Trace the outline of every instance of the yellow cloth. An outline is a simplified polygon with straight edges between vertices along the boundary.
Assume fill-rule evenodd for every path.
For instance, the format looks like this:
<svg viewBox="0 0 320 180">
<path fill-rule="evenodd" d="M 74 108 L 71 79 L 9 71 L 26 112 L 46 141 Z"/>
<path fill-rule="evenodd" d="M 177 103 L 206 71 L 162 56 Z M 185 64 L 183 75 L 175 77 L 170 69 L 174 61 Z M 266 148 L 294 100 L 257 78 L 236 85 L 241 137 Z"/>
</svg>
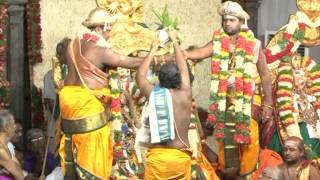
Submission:
<svg viewBox="0 0 320 180">
<path fill-rule="evenodd" d="M 111 128 L 109 124 L 97 130 L 88 133 L 78 134 L 72 135 L 73 149 L 76 150 L 76 156 L 74 157 L 76 164 L 85 170 L 97 177 L 103 179 L 109 179 L 111 172 L 112 163 L 113 157 L 113 150 L 111 132 Z M 62 119 L 75 120 L 95 115 L 105 111 L 103 104 L 94 96 L 90 94 L 88 90 L 82 87 L 78 86 L 66 86 L 59 92 L 60 103 Z M 59 153 L 61 158 L 61 164 L 64 174 L 65 172 L 65 166 L 64 168 L 65 156 L 64 148 L 65 140 L 65 135 L 61 138 Z M 110 89 L 102 89 L 98 91 L 101 92 L 108 96 L 110 93 Z"/>
<path fill-rule="evenodd" d="M 146 162 L 144 179 L 149 180 L 190 180 L 191 178 L 191 156 L 177 149 L 169 148 L 152 148 L 150 149 L 149 149 L 146 156 L 147 158 Z"/>
<path fill-rule="evenodd" d="M 305 180 L 309 179 L 310 175 L 310 165 L 309 165 L 303 169 L 300 170 L 299 180 Z"/>
<path fill-rule="evenodd" d="M 250 124 L 250 128 L 251 134 L 250 132 L 251 140 L 251 144 L 250 144 L 246 146 L 242 146 L 240 149 L 240 175 L 244 175 L 250 173 L 252 173 L 255 169 L 258 161 L 259 151 L 259 128 L 257 122 L 253 119 L 252 118 Z M 219 154 L 218 158 L 219 164 L 219 169 L 224 169 L 225 165 L 224 158 L 224 144 L 223 142 L 219 142 Z"/>
<path fill-rule="evenodd" d="M 220 180 L 220 178 L 216 175 L 214 167 L 213 167 L 202 152 L 200 152 L 200 156 L 197 159 L 197 164 L 200 166 L 206 177 L 206 180 Z"/>
</svg>

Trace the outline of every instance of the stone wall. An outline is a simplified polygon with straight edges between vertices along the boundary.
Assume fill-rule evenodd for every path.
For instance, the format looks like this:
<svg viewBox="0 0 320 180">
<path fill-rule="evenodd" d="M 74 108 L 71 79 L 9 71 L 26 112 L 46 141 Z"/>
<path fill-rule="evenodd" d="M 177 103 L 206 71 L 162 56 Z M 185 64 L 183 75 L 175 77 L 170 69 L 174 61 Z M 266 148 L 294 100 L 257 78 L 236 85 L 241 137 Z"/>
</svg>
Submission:
<svg viewBox="0 0 320 180">
<path fill-rule="evenodd" d="M 79 30 L 85 28 L 80 24 L 86 18 L 88 14 L 92 9 L 97 7 L 95 0 L 40 0 L 41 12 L 42 41 L 43 42 L 42 47 L 43 63 L 37 64 L 34 69 L 34 82 L 37 87 L 43 87 L 43 78 L 45 74 L 51 67 L 51 59 L 55 54 L 56 44 L 65 37 L 73 38 Z"/>
<path fill-rule="evenodd" d="M 81 28 L 81 23 L 86 17 L 90 10 L 96 7 L 96 3 L 95 0 L 80 0 L 76 1 L 64 0 L 42 0 L 41 5 L 43 50 L 42 50 L 44 61 L 43 63 L 39 64 L 34 68 L 35 72 L 34 76 L 35 84 L 39 87 L 43 87 L 43 75 L 50 69 L 51 63 L 51 57 L 54 55 L 56 43 L 66 36 L 70 37 L 74 37 L 76 33 Z M 221 0 L 200 1 L 196 0 L 165 0 L 161 1 L 155 0 L 145 0 L 144 3 L 145 22 L 149 25 L 153 22 L 157 21 L 152 11 L 152 8 L 158 10 L 168 4 L 168 8 L 173 17 L 180 17 L 180 23 L 179 21 L 181 31 L 185 36 L 185 40 L 182 45 L 186 48 L 191 45 L 201 46 L 207 43 L 211 38 L 213 29 L 220 27 L 220 17 L 217 13 L 217 8 L 221 1 Z M 209 59 L 200 63 L 196 67 L 196 73 L 193 91 L 197 102 L 200 107 L 205 108 L 207 107 L 209 94 L 210 70 Z"/>
</svg>

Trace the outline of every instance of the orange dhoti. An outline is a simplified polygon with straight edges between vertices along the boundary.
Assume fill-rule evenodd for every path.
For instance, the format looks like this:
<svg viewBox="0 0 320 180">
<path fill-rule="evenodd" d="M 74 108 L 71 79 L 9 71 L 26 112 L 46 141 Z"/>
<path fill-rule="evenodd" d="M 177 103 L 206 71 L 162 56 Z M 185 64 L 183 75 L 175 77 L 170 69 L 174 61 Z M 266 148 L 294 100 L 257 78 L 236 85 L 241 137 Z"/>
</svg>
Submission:
<svg viewBox="0 0 320 180">
<path fill-rule="evenodd" d="M 113 157 L 113 152 L 111 132 L 111 128 L 107 120 L 108 120 L 104 105 L 93 95 L 85 88 L 78 86 L 65 86 L 59 93 L 61 111 L 62 121 L 62 127 L 65 134 L 63 136 L 61 140 L 59 152 L 61 159 L 61 164 L 64 174 L 68 171 L 70 163 L 75 168 L 78 176 L 82 179 L 110 179 Z M 68 162 L 71 158 L 66 159 L 68 153 L 66 148 L 68 143 L 71 143 L 71 154 L 72 162 Z M 99 90 L 99 92 L 109 96 L 110 92 L 107 88 Z M 84 129 L 83 133 L 65 133 L 76 131 L 77 128 Z"/>
<path fill-rule="evenodd" d="M 191 180 L 191 156 L 184 152 L 180 150 L 171 148 L 152 148 L 148 150 L 145 170 L 145 174 L 144 179 L 149 180 Z"/>
</svg>

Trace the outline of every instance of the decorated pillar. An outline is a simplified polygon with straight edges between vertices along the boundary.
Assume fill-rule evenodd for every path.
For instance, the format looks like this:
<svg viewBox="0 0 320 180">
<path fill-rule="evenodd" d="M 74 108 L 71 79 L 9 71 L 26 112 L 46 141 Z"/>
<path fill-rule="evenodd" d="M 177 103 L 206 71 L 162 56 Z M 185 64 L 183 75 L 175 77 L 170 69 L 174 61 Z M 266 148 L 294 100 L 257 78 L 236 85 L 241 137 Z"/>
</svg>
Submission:
<svg viewBox="0 0 320 180">
<path fill-rule="evenodd" d="M 26 86 L 28 82 L 28 69 L 26 57 L 25 42 L 25 33 L 24 24 L 25 5 L 28 0 L 9 0 L 8 3 L 9 26 L 8 41 L 8 62 L 7 66 L 8 74 L 8 79 L 11 85 L 10 88 L 10 108 L 14 115 L 16 119 L 23 121 L 26 119 L 30 119 L 30 116 L 26 107 L 28 107 L 27 100 L 28 96 L 26 96 Z"/>
</svg>

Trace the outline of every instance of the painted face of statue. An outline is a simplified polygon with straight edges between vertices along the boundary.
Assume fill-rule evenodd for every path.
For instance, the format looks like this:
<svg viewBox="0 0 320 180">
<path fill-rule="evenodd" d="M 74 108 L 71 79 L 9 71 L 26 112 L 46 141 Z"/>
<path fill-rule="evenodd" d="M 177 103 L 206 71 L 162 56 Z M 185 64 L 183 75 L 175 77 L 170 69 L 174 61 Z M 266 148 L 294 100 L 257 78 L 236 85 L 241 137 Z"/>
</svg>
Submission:
<svg viewBox="0 0 320 180">
<path fill-rule="evenodd" d="M 120 80 L 122 81 L 126 81 L 130 75 L 130 70 L 128 69 L 122 68 L 118 68 L 118 70 L 117 70 L 119 74 Z"/>
<path fill-rule="evenodd" d="M 294 78 L 294 85 L 296 89 L 302 89 L 307 85 L 307 81 L 308 79 L 306 73 L 306 68 L 305 70 L 302 66 L 303 59 L 300 54 L 295 54 L 292 59 L 293 76 Z"/>
<path fill-rule="evenodd" d="M 244 22 L 237 17 L 229 15 L 225 15 L 224 17 L 223 15 L 223 20 L 222 24 L 223 26 L 223 30 L 229 35 L 233 35 L 237 34 L 240 30 L 241 26 L 243 23 Z"/>
<path fill-rule="evenodd" d="M 295 69 L 293 70 L 294 76 L 294 84 L 296 88 L 301 89 L 305 87 L 307 83 L 307 76 L 306 78 L 305 73 L 303 69 Z"/>
</svg>

